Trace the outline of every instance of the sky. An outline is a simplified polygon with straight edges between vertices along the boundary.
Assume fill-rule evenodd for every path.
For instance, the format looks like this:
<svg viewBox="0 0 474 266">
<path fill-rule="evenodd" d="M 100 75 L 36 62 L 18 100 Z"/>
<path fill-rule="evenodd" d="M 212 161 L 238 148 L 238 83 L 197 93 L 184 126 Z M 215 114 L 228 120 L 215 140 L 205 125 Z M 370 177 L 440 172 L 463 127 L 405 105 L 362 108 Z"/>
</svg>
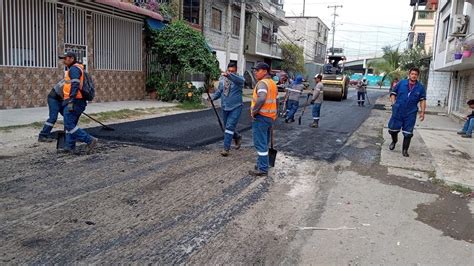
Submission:
<svg viewBox="0 0 474 266">
<path fill-rule="evenodd" d="M 409 6 L 410 0 L 306 0 L 305 16 L 316 16 L 322 19 L 325 24 L 331 29 L 329 33 L 328 44 L 330 48 L 332 44 L 332 25 L 334 9 L 327 6 L 332 5 L 342 5 L 343 7 L 337 9 L 335 43 L 335 47 L 340 48 L 344 48 L 345 54 L 348 60 L 354 60 L 360 58 L 370 58 L 383 55 L 381 47 L 389 45 L 395 48 L 399 45 L 402 50 L 406 48 L 406 38 L 409 31 L 413 8 Z M 304 0 L 284 0 L 284 9 L 287 16 L 301 16 L 303 11 L 303 4 Z"/>
</svg>

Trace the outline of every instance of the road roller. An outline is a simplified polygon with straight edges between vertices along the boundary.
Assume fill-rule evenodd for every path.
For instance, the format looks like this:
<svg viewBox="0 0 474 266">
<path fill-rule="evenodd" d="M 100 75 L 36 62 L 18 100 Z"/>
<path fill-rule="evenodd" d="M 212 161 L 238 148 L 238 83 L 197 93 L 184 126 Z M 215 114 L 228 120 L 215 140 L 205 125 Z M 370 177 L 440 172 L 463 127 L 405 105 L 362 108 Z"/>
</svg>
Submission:
<svg viewBox="0 0 474 266">
<path fill-rule="evenodd" d="M 343 74 L 344 66 L 345 56 L 337 55 L 332 55 L 328 57 L 328 61 L 324 66 L 323 77 L 322 82 L 324 86 L 324 100 L 332 100 L 341 101 L 348 98 L 347 97 L 349 85 L 349 77 Z"/>
</svg>

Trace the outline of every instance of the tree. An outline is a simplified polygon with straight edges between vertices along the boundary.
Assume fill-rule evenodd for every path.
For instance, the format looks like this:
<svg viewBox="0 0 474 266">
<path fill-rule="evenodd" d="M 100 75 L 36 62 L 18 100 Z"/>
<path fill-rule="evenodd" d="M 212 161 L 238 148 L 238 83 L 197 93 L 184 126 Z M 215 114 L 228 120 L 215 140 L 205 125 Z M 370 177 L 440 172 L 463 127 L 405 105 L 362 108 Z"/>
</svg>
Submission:
<svg viewBox="0 0 474 266">
<path fill-rule="evenodd" d="M 408 71 L 410 69 L 415 67 L 420 68 L 420 70 L 428 69 L 429 67 L 430 62 L 431 58 L 431 54 L 427 53 L 422 47 L 414 47 L 413 49 L 409 49 L 405 50 L 401 56 L 400 61 L 401 68 Z"/>
<path fill-rule="evenodd" d="M 172 81 L 177 81 L 179 74 L 185 73 L 203 73 L 211 78 L 217 78 L 220 72 L 216 58 L 211 52 L 202 34 L 191 28 L 185 21 L 177 21 L 172 23 L 164 29 L 160 31 L 152 31 L 151 36 L 151 49 L 153 54 L 157 56 L 157 64 L 166 65 L 171 73 L 171 77 Z"/>
<path fill-rule="evenodd" d="M 286 42 L 279 45 L 282 50 L 282 69 L 287 72 L 299 73 L 304 74 L 304 49 L 296 44 Z"/>
<path fill-rule="evenodd" d="M 401 55 L 397 47 L 394 51 L 390 46 L 386 46 L 382 48 L 384 53 L 381 59 L 375 60 L 369 63 L 369 67 L 373 68 L 375 73 L 379 75 L 383 75 L 381 82 L 381 86 L 386 78 L 392 80 L 396 78 L 400 78 L 403 74 L 400 64 Z"/>
<path fill-rule="evenodd" d="M 156 31 L 148 28 L 147 41 L 147 47 L 154 59 L 151 63 L 152 71 L 147 80 L 147 90 L 151 92 L 156 91 L 161 100 L 166 101 L 178 100 L 179 101 L 200 102 L 200 96 L 205 88 L 196 88 L 186 80 L 186 74 L 204 74 L 206 78 L 206 84 L 210 84 L 209 80 L 218 78 L 220 73 L 219 67 L 216 57 L 211 52 L 202 34 L 190 27 L 186 22 L 181 21 L 177 21 L 170 24 L 164 29 L 160 31 Z"/>
</svg>

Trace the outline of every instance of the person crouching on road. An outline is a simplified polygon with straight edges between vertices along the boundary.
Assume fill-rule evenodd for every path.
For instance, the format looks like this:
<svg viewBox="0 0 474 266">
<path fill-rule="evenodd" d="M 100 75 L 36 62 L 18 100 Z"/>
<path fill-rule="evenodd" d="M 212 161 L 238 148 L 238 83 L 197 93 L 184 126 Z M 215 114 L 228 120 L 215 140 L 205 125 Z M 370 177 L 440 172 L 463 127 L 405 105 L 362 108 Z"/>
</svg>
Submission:
<svg viewBox="0 0 474 266">
<path fill-rule="evenodd" d="M 56 139 L 52 136 L 51 132 L 56 122 L 58 117 L 58 113 L 63 114 L 62 101 L 63 103 L 63 83 L 59 82 L 61 83 L 56 84 L 53 88 L 48 95 L 47 100 L 49 112 L 49 116 L 42 129 L 38 137 L 38 142 L 52 142 Z"/>
<path fill-rule="evenodd" d="M 362 106 L 363 107 L 365 103 L 365 97 L 367 90 L 367 79 L 364 77 L 363 79 L 359 81 L 356 87 L 357 93 L 358 102 L 358 106 Z"/>
<path fill-rule="evenodd" d="M 464 138 L 472 138 L 472 132 L 474 128 L 474 110 L 473 110 L 471 114 L 470 114 L 465 117 L 466 121 L 463 127 L 457 134 L 461 135 Z M 474 103 L 474 99 L 472 99 L 467 102 L 467 105 L 472 109 L 474 109 Z"/>
<path fill-rule="evenodd" d="M 219 82 L 218 89 L 212 97 L 212 101 L 221 98 L 221 105 L 225 129 L 224 136 L 224 149 L 221 153 L 222 156 L 228 156 L 231 146 L 232 139 L 235 141 L 236 149 L 240 149 L 242 137 L 236 130 L 237 125 L 239 121 L 242 110 L 243 101 L 242 98 L 242 94 L 245 81 L 243 77 L 237 74 L 237 64 L 232 62 L 228 64 L 227 72 L 222 73 L 222 77 Z"/>
<path fill-rule="evenodd" d="M 426 102 L 426 92 L 422 84 L 418 80 L 419 72 L 419 68 L 412 68 L 409 72 L 409 79 L 401 80 L 395 87 L 390 94 L 390 98 L 392 105 L 392 115 L 388 124 L 388 130 L 392 138 L 392 142 L 389 146 L 389 150 L 394 150 L 396 144 L 398 140 L 398 133 L 402 130 L 404 137 L 402 149 L 402 155 L 405 157 L 409 157 L 408 151 L 412 137 L 418 111 L 418 103 L 420 103 L 421 110 L 420 115 L 420 120 L 423 121 L 425 116 Z"/>
<path fill-rule="evenodd" d="M 63 103 L 64 125 L 66 133 L 65 144 L 65 152 L 74 152 L 76 141 L 80 141 L 87 144 L 86 151 L 89 154 L 97 144 L 98 139 L 93 137 L 85 131 L 77 126 L 80 116 L 87 106 L 87 102 L 83 98 L 81 93 L 84 77 L 83 73 L 84 69 L 83 65 L 78 63 L 76 54 L 72 52 L 68 52 L 61 56 L 59 58 L 64 60 L 65 68 L 65 83 L 63 87 L 63 91 L 64 99 Z"/>
<path fill-rule="evenodd" d="M 323 101 L 323 91 L 324 87 L 322 81 L 322 75 L 320 74 L 316 76 L 314 76 L 316 84 L 314 90 L 313 88 L 311 104 L 313 104 L 312 113 L 313 118 L 313 122 L 310 126 L 314 128 L 319 128 L 320 112 Z"/>
<path fill-rule="evenodd" d="M 258 154 L 257 163 L 254 171 L 249 171 L 249 174 L 253 176 L 267 176 L 269 167 L 268 144 L 269 146 L 270 131 L 274 121 L 277 119 L 277 102 L 278 92 L 276 84 L 271 78 L 269 73 L 270 69 L 269 65 L 260 61 L 254 68 L 255 76 L 258 81 L 254 89 L 251 105 L 251 116 L 253 120 L 252 125 L 253 142 Z"/>
<path fill-rule="evenodd" d="M 299 99 L 304 89 L 303 80 L 302 76 L 298 75 L 293 82 L 291 86 L 292 87 L 286 88 L 287 94 L 287 106 L 287 112 L 286 110 L 287 115 L 285 119 L 286 124 L 287 123 L 291 122 L 295 122 L 294 116 L 298 109 L 299 105 Z"/>
</svg>

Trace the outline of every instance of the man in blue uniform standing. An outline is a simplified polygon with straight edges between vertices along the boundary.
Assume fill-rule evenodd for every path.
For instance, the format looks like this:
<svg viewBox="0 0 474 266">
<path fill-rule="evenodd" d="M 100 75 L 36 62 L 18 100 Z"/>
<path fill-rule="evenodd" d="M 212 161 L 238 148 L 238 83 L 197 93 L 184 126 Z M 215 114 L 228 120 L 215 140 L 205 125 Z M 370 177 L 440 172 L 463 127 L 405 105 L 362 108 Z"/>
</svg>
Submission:
<svg viewBox="0 0 474 266">
<path fill-rule="evenodd" d="M 234 139 L 236 145 L 236 149 L 240 149 L 242 137 L 236 130 L 237 125 L 241 116 L 243 102 L 242 97 L 243 88 L 245 81 L 243 77 L 237 74 L 237 64 L 233 62 L 229 63 L 226 72 L 222 73 L 222 77 L 219 83 L 218 89 L 212 97 L 212 101 L 221 98 L 222 111 L 225 129 L 224 140 L 224 149 L 220 154 L 225 157 L 229 155 L 232 139 Z"/>
<path fill-rule="evenodd" d="M 409 157 L 408 150 L 412 137 L 418 111 L 418 103 L 420 103 L 421 112 L 420 113 L 420 120 L 423 121 L 425 116 L 426 102 L 426 92 L 424 87 L 418 80 L 419 72 L 420 72 L 418 68 L 412 68 L 409 72 L 409 78 L 401 81 L 395 86 L 390 94 L 390 98 L 392 105 L 392 115 L 388 125 L 389 131 L 392 138 L 392 142 L 389 146 L 389 150 L 394 150 L 396 144 L 398 140 L 398 134 L 401 130 L 404 136 L 402 151 L 402 155 L 405 157 Z"/>
</svg>

